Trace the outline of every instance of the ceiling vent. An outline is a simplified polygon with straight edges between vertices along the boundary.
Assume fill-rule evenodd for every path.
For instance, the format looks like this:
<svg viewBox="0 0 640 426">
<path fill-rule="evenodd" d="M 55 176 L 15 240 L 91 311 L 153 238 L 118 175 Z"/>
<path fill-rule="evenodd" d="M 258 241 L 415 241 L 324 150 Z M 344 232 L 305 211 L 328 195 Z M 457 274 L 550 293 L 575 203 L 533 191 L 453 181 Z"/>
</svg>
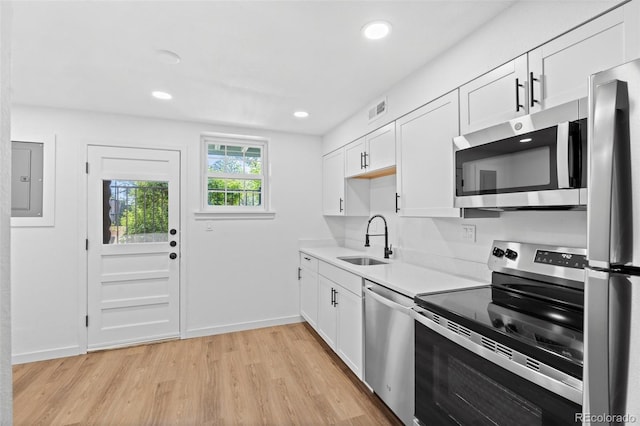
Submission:
<svg viewBox="0 0 640 426">
<path fill-rule="evenodd" d="M 371 122 L 383 115 L 387 112 L 387 101 L 386 97 L 377 102 L 371 107 L 368 110 L 368 121 Z"/>
</svg>

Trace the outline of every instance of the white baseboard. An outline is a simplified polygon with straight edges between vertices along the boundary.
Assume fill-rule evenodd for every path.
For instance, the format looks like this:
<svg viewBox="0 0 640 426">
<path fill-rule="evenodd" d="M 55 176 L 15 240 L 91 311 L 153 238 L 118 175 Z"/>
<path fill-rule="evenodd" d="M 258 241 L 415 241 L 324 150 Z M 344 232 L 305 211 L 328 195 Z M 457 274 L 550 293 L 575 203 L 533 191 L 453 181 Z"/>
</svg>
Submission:
<svg viewBox="0 0 640 426">
<path fill-rule="evenodd" d="M 238 331 L 248 330 L 267 327 L 297 323 L 305 321 L 299 314 L 293 316 L 276 318 L 272 319 L 209 327 L 187 330 L 182 336 L 182 338 L 188 338 L 201 337 Z M 12 365 L 60 358 L 79 355 L 87 353 L 78 346 L 70 346 L 68 347 L 57 348 L 12 355 Z"/>
<path fill-rule="evenodd" d="M 188 330 L 184 333 L 183 338 L 189 338 L 202 337 L 232 332 L 249 330 L 274 326 L 298 323 L 305 320 L 299 315 L 295 315 L 293 316 L 276 318 L 272 319 L 246 322 L 219 326 L 206 327 Z"/>
<path fill-rule="evenodd" d="M 47 360 L 66 357 L 78 355 L 86 353 L 78 346 L 70 346 L 68 347 L 57 348 L 12 355 L 12 363 L 13 365 L 26 363 Z"/>
</svg>

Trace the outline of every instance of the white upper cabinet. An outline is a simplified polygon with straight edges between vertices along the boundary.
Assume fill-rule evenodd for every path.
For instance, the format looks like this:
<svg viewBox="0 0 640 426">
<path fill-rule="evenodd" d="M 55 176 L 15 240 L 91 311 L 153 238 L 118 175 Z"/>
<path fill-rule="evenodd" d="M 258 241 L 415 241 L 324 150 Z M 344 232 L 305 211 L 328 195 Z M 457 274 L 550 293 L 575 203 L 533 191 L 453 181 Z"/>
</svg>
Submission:
<svg viewBox="0 0 640 426">
<path fill-rule="evenodd" d="M 625 6 L 616 9 L 534 50 L 529 53 L 529 88 L 532 95 L 529 102 L 530 112 L 535 112 L 577 99 L 588 96 L 589 76 L 594 73 L 602 71 L 637 57 L 635 45 L 627 42 L 635 28 L 626 12 L 630 10 Z M 634 23 L 639 18 L 634 16 Z"/>
<path fill-rule="evenodd" d="M 397 186 L 397 212 L 402 216 L 447 217 L 460 217 L 460 209 L 453 208 L 454 196 L 454 155 L 452 138 L 458 135 L 458 91 L 456 90 L 397 120 L 397 145 L 398 165 L 396 182 Z"/>
<path fill-rule="evenodd" d="M 640 56 L 639 42 L 640 2 L 633 1 L 583 25 L 495 69 L 460 87 L 460 133 L 465 134 L 506 121 L 521 115 L 535 112 L 588 96 L 588 79 L 591 74 L 613 67 Z"/>
<path fill-rule="evenodd" d="M 326 215 L 344 215 L 345 189 L 344 150 L 338 150 L 323 157 L 323 213 Z"/>
<path fill-rule="evenodd" d="M 328 154 L 323 157 L 323 188 L 322 192 L 323 200 L 323 214 L 335 216 L 369 216 L 369 203 L 370 193 L 368 180 L 358 179 L 345 179 L 345 149 L 343 148 Z"/>
<path fill-rule="evenodd" d="M 345 146 L 345 177 L 351 177 L 365 173 L 364 156 L 367 150 L 366 145 L 365 137 L 361 137 L 361 138 Z"/>
<path fill-rule="evenodd" d="M 367 172 L 371 172 L 389 168 L 396 165 L 396 153 L 395 149 L 396 139 L 396 131 L 395 122 L 392 122 L 366 135 L 367 152 L 365 164 Z"/>
<path fill-rule="evenodd" d="M 464 134 L 502 122 L 527 113 L 526 103 L 527 61 L 527 56 L 523 55 L 495 69 L 460 87 L 460 132 Z"/>
<path fill-rule="evenodd" d="M 392 122 L 345 146 L 345 176 L 349 177 L 362 176 L 360 177 L 374 176 L 382 170 L 391 171 L 396 164 L 395 141 L 395 122 Z"/>
</svg>

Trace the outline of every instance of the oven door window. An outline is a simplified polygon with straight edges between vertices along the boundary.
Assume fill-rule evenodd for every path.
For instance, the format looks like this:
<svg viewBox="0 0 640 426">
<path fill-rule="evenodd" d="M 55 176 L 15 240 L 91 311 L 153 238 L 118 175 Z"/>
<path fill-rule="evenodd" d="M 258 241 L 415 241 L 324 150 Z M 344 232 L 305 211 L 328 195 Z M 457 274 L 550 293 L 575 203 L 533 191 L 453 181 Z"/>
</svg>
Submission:
<svg viewBox="0 0 640 426">
<path fill-rule="evenodd" d="M 434 424 L 441 425 L 565 425 L 580 424 L 576 419 L 576 414 L 581 412 L 580 406 L 516 375 L 492 363 L 439 335 L 416 321 L 416 351 L 415 364 L 416 368 L 415 409 L 416 418 L 426 425 Z"/>
<path fill-rule="evenodd" d="M 557 127 L 551 127 L 522 135 L 461 150 L 456 152 L 456 196 L 462 196 L 492 194 L 558 189 L 557 164 Z"/>
</svg>

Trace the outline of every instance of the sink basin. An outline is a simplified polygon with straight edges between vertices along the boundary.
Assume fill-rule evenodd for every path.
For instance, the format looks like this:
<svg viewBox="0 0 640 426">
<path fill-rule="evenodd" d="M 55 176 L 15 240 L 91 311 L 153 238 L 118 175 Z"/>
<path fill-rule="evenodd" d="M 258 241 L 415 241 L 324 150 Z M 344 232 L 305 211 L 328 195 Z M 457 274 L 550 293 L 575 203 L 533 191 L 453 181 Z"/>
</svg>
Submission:
<svg viewBox="0 0 640 426">
<path fill-rule="evenodd" d="M 378 265 L 383 264 L 387 264 L 388 262 L 381 261 L 373 258 L 367 257 L 350 256 L 348 257 L 338 257 L 338 259 L 351 263 L 355 265 L 364 266 Z"/>
</svg>

